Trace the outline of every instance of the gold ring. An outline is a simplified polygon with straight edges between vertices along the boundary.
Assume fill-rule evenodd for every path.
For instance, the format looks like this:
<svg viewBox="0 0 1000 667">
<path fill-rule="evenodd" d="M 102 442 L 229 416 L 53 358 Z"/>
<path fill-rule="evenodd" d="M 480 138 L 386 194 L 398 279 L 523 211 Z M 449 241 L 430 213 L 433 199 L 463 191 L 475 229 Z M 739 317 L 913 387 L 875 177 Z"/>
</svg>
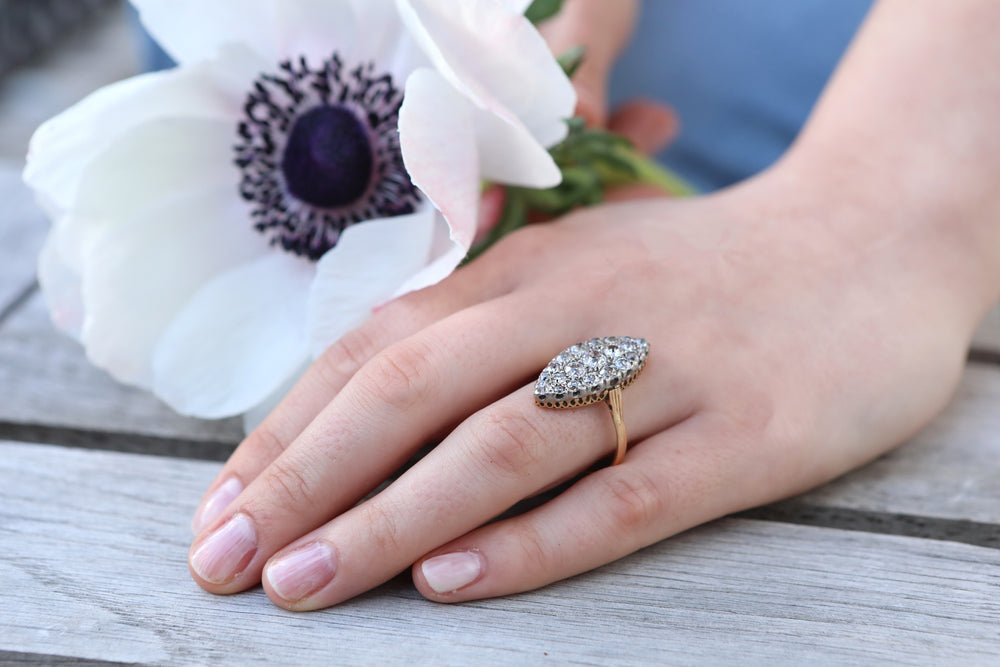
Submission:
<svg viewBox="0 0 1000 667">
<path fill-rule="evenodd" d="M 612 465 L 622 463 L 627 447 L 627 434 L 622 415 L 622 390 L 636 379 L 645 366 L 650 344 L 643 338 L 623 337 L 594 338 L 571 346 L 555 357 L 541 373 L 535 385 L 534 393 L 536 405 L 548 408 L 561 409 L 581 407 L 606 400 L 611 412 L 617 440 L 617 449 Z"/>
</svg>

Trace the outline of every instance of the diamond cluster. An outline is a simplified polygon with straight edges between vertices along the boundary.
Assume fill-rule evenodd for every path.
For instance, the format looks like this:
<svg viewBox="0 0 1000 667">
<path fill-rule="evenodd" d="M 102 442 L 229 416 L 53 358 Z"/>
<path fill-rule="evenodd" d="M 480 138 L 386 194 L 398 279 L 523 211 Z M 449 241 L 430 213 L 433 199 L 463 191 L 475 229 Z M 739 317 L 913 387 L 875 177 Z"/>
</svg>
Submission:
<svg viewBox="0 0 1000 667">
<path fill-rule="evenodd" d="M 554 358 L 541 373 L 534 389 L 536 401 L 549 407 L 561 407 L 554 404 L 573 399 L 583 399 L 574 403 L 579 405 L 602 400 L 609 389 L 630 383 L 642 368 L 648 355 L 649 345 L 644 338 L 622 337 L 593 338 L 569 347 Z"/>
</svg>

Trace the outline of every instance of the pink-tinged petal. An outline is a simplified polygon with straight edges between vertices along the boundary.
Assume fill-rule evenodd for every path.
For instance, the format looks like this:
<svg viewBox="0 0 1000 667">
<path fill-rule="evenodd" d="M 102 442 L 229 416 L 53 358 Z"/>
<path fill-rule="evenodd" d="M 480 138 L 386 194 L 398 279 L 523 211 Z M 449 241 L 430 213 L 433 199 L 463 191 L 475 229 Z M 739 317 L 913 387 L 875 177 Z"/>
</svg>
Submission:
<svg viewBox="0 0 1000 667">
<path fill-rule="evenodd" d="M 468 249 L 475 235 L 478 213 L 479 191 L 479 157 L 476 145 L 470 105 L 439 73 L 430 69 L 419 69 L 407 79 L 404 100 L 399 116 L 400 145 L 404 162 L 413 182 L 443 214 L 451 227 L 451 239 Z"/>
<path fill-rule="evenodd" d="M 56 327 L 78 340 L 81 338 L 84 316 L 81 281 L 80 274 L 73 270 L 61 251 L 58 236 L 58 222 L 49 234 L 39 256 L 38 273 L 39 284 L 53 322 Z"/>
<path fill-rule="evenodd" d="M 371 314 L 373 308 L 385 302 L 398 292 L 401 286 L 425 267 L 432 259 L 436 211 L 429 205 L 412 214 L 372 220 L 347 228 L 334 248 L 327 252 L 318 262 L 316 276 L 309 293 L 308 326 L 311 353 L 316 356 L 347 332 L 364 322 Z"/>
<path fill-rule="evenodd" d="M 72 207 L 78 195 L 80 180 L 90 162 L 119 137 L 138 126 L 159 119 L 174 117 L 189 117 L 220 120 L 231 123 L 234 131 L 256 61 L 247 50 L 228 50 L 219 60 L 192 67 L 138 76 L 100 89 L 69 109 L 43 124 L 32 137 L 23 178 L 36 192 L 50 214 L 64 212 Z"/>
<path fill-rule="evenodd" d="M 308 355 L 306 328 L 307 296 L 316 271 L 314 265 L 295 256 L 280 252 L 274 252 L 223 274 L 205 285 L 184 307 L 171 323 L 157 345 L 153 357 L 153 392 L 178 412 L 202 418 L 219 418 L 243 413 L 265 400 L 300 367 Z"/>
<path fill-rule="evenodd" d="M 493 112 L 513 125 L 522 124 L 542 146 L 551 146 L 566 136 L 565 120 L 572 115 L 576 102 L 574 89 L 537 30 L 505 0 L 485 0 L 457 3 L 450 0 L 397 0 L 400 14 L 409 31 L 438 69 L 450 82 L 473 99 L 477 106 Z"/>
<path fill-rule="evenodd" d="M 223 272 L 271 252 L 264 237 L 252 230 L 245 206 L 229 187 L 217 187 L 194 193 L 182 192 L 169 199 L 159 196 L 153 204 L 138 210 L 134 219 L 107 228 L 93 239 L 84 261 L 82 296 L 86 314 L 82 339 L 90 360 L 121 381 L 149 388 L 153 382 L 152 357 L 158 342 L 173 319 L 202 286 Z"/>
<path fill-rule="evenodd" d="M 263 58 L 275 65 L 282 60 L 303 55 L 309 58 L 326 58 L 335 50 L 350 47 L 364 36 L 357 23 L 352 3 L 340 0 L 211 0 L 130 0 L 139 10 L 141 20 L 150 33 L 174 59 L 183 65 L 213 57 L 220 48 L 228 44 L 241 44 L 252 48 Z"/>
</svg>

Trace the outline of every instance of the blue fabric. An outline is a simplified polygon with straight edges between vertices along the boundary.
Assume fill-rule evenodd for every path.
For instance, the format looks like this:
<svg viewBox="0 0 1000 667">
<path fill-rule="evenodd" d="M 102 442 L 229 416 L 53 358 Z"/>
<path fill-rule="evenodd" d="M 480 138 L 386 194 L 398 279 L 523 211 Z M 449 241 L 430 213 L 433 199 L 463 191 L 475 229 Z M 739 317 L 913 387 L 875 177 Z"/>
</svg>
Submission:
<svg viewBox="0 0 1000 667">
<path fill-rule="evenodd" d="M 668 102 L 678 111 L 682 130 L 676 142 L 658 158 L 703 191 L 711 191 L 749 177 L 774 162 L 793 140 L 869 7 L 872 0 L 645 0 L 635 37 L 618 64 L 611 82 L 612 104 L 640 95 Z"/>
</svg>

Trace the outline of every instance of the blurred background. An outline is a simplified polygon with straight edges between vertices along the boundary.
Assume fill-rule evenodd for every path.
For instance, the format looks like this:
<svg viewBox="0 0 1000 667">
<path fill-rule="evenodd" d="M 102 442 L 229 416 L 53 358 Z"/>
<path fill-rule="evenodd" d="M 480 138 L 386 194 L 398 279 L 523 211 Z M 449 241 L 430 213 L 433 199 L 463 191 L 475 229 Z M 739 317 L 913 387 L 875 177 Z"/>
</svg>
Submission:
<svg viewBox="0 0 1000 667">
<path fill-rule="evenodd" d="M 122 0 L 0 0 L 0 162 L 10 167 L 21 168 L 31 134 L 40 123 L 78 101 L 99 87 L 137 73 L 149 60 L 148 45 L 136 30 L 132 10 Z"/>
</svg>

